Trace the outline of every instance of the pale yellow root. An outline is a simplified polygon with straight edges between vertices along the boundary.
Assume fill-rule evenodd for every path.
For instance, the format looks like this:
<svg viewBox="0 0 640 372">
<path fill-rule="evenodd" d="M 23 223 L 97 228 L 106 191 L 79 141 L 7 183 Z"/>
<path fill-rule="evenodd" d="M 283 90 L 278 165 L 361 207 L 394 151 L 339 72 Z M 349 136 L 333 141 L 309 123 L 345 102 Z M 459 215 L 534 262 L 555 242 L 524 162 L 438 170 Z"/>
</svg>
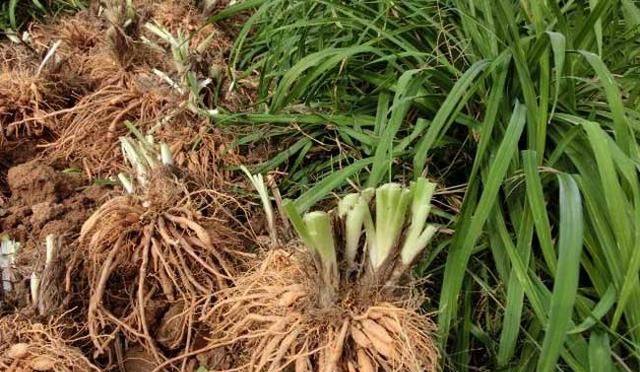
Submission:
<svg viewBox="0 0 640 372">
<path fill-rule="evenodd" d="M 0 318 L 0 366 L 0 370 L 7 371 L 30 370 L 45 370 L 59 372 L 101 371 L 98 367 L 93 364 L 76 348 L 71 346 L 69 341 L 64 337 L 74 336 L 69 334 L 71 327 L 65 324 L 59 319 L 54 319 L 49 324 L 33 323 L 26 317 L 19 314 Z"/>
<path fill-rule="evenodd" d="M 128 130 L 124 124 L 125 119 L 134 122 L 144 132 L 148 128 L 177 107 L 176 99 L 167 88 L 159 87 L 148 87 L 140 83 L 127 85 L 116 84 L 103 87 L 79 100 L 71 110 L 61 111 L 58 116 L 61 122 L 60 129 L 60 138 L 48 147 L 47 151 L 50 156 L 57 157 L 70 161 L 82 161 L 86 163 L 86 170 L 90 177 L 115 173 L 122 161 L 119 149 L 119 137 L 127 134 Z"/>
<path fill-rule="evenodd" d="M 292 254 L 283 250 L 275 250 L 268 253 L 261 264 L 244 276 L 237 279 L 235 286 L 221 290 L 216 294 L 218 301 L 204 315 L 204 319 L 212 329 L 211 342 L 217 346 L 224 345 L 245 352 L 237 356 L 234 366 L 251 371 L 278 371 L 292 368 L 296 371 L 386 371 L 437 372 L 438 352 L 432 338 L 434 327 L 428 317 L 419 313 L 418 302 L 382 294 L 375 296 L 354 296 L 346 295 L 343 302 L 338 301 L 334 308 L 318 308 L 317 277 L 312 270 L 307 270 L 309 262 L 296 253 Z M 358 297 L 363 297 L 375 303 L 364 307 L 357 301 Z"/>
<path fill-rule="evenodd" d="M 89 303 L 88 328 L 98 355 L 108 350 L 117 333 L 122 333 L 130 340 L 140 344 L 152 353 L 158 363 L 166 361 L 159 351 L 156 339 L 157 328 L 151 328 L 150 324 L 156 324 L 167 309 L 176 304 L 196 304 L 184 308 L 180 316 L 183 320 L 200 318 L 202 300 L 218 289 L 228 288 L 235 273 L 233 254 L 216 241 L 188 205 L 176 206 L 176 200 L 156 200 L 145 207 L 141 199 L 135 196 L 125 196 L 112 199 L 105 203 L 86 221 L 81 230 L 79 240 L 85 256 L 85 264 L 92 295 Z M 191 335 L 188 321 L 174 321 L 173 326 L 181 328 L 173 331 L 177 339 L 166 338 L 164 346 L 170 345 L 175 348 L 184 343 L 188 344 L 192 341 L 184 335 Z M 166 188 L 163 197 L 172 193 Z"/>
</svg>

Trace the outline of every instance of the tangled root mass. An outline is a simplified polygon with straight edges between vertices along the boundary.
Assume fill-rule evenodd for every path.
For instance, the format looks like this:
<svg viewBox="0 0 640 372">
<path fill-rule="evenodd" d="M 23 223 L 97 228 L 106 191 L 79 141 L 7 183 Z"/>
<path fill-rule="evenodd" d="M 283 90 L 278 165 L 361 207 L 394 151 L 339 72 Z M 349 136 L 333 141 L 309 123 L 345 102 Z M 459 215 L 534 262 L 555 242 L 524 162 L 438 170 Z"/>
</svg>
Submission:
<svg viewBox="0 0 640 372">
<path fill-rule="evenodd" d="M 318 279 L 315 273 L 309 273 L 309 260 L 303 252 L 290 253 L 283 250 L 273 250 L 255 270 L 238 280 L 235 287 L 220 290 L 218 302 L 205 315 L 214 329 L 209 348 L 227 347 L 238 354 L 236 364 L 240 370 L 257 371 L 278 371 L 292 368 L 296 371 L 437 371 L 438 352 L 432 338 L 434 326 L 428 317 L 420 313 L 418 299 L 407 299 L 406 293 L 399 294 L 374 288 L 355 287 L 344 291 L 333 306 L 326 308 L 319 307 Z"/>
</svg>

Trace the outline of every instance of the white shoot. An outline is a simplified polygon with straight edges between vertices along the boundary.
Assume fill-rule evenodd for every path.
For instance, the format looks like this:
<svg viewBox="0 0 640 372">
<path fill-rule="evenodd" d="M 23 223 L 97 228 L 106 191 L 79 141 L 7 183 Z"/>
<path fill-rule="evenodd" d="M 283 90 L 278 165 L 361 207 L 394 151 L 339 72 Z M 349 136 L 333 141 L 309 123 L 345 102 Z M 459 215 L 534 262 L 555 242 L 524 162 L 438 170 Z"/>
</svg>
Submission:
<svg viewBox="0 0 640 372">
<path fill-rule="evenodd" d="M 271 202 L 269 196 L 269 192 L 263 178 L 261 174 L 252 175 L 249 171 L 245 166 L 241 166 L 241 170 L 245 173 L 258 193 L 262 203 L 266 216 L 269 230 L 270 237 L 273 244 L 277 244 L 277 234 L 275 226 L 275 219 Z"/>
<path fill-rule="evenodd" d="M 36 75 L 38 76 L 48 61 L 54 56 L 56 51 L 61 44 L 62 40 L 57 40 L 51 47 L 47 52 L 47 53 L 42 61 L 39 66 Z"/>
<path fill-rule="evenodd" d="M 123 155 L 133 168 L 135 178 L 140 185 L 146 186 L 150 175 L 150 171 L 161 165 L 173 165 L 173 159 L 169 146 L 163 143 L 157 145 L 151 135 L 143 136 L 132 125 L 128 125 L 138 140 L 133 139 L 129 137 L 122 137 L 120 138 Z M 128 193 L 134 192 L 134 186 L 130 178 L 120 173 L 118 177 Z"/>
<path fill-rule="evenodd" d="M 305 245 L 309 249 L 314 253 L 318 263 L 322 284 L 320 288 L 320 300 L 321 306 L 326 307 L 333 303 L 336 294 L 339 288 L 340 275 L 339 275 L 335 247 L 334 234 L 332 226 L 331 216 L 325 212 L 318 211 L 307 213 L 303 218 L 299 215 L 294 205 L 290 202 L 286 202 L 284 206 L 285 211 L 294 228 Z"/>
<path fill-rule="evenodd" d="M 140 184 L 144 186 L 146 185 L 149 172 L 151 168 L 148 162 L 148 158 L 142 154 L 143 149 L 131 139 L 126 137 L 121 137 L 121 146 L 124 157 L 125 157 L 134 169 L 135 176 Z"/>
<path fill-rule="evenodd" d="M 122 185 L 125 189 L 127 193 L 132 194 L 134 194 L 133 193 L 135 189 L 132 182 L 131 181 L 127 175 L 123 173 L 118 173 L 118 178 Z"/>
<path fill-rule="evenodd" d="M 50 234 L 46 236 L 46 250 L 45 269 L 49 266 L 52 261 L 54 256 L 56 253 L 56 237 L 54 234 Z"/>
<path fill-rule="evenodd" d="M 344 220 L 345 240 L 345 256 L 346 266 L 349 270 L 353 268 L 355 260 L 359 250 L 359 244 L 362 233 L 365 220 L 371 220 L 369 207 L 369 203 L 374 193 L 374 189 L 367 189 L 360 193 L 347 194 L 338 204 L 338 214 Z"/>
<path fill-rule="evenodd" d="M 0 269 L 2 284 L 2 288 L 5 293 L 12 291 L 12 283 L 13 279 L 11 270 L 17 253 L 20 247 L 20 243 L 16 241 L 12 240 L 5 236 L 0 238 Z"/>
<path fill-rule="evenodd" d="M 418 254 L 423 251 L 437 230 L 434 225 L 427 225 L 426 220 L 429 214 L 431 207 L 430 201 L 435 190 L 436 185 L 430 182 L 425 178 L 421 178 L 412 186 L 413 190 L 413 199 L 411 209 L 411 224 L 408 230 L 401 252 L 401 261 L 403 265 L 410 265 Z"/>
<path fill-rule="evenodd" d="M 305 214 L 303 220 L 308 232 L 308 235 L 312 242 L 311 244 L 320 257 L 322 265 L 322 275 L 325 279 L 327 284 L 336 288 L 339 279 L 336 255 L 333 229 L 330 214 L 320 211 L 316 211 Z"/>
<path fill-rule="evenodd" d="M 184 91 L 178 83 L 177 83 L 172 79 L 164 72 L 154 68 L 152 71 L 156 75 L 166 82 L 169 86 L 177 91 L 180 95 L 184 94 Z"/>
<path fill-rule="evenodd" d="M 30 280 L 30 291 L 32 303 L 37 306 L 38 300 L 38 293 L 39 289 L 40 281 L 39 275 L 35 272 L 32 272 Z"/>
<path fill-rule="evenodd" d="M 163 142 L 160 146 L 161 161 L 163 165 L 173 165 L 173 160 L 171 151 L 168 145 L 164 143 Z"/>
<path fill-rule="evenodd" d="M 367 232 L 367 236 L 369 259 L 372 268 L 375 273 L 387 259 L 395 246 L 397 246 L 405 220 L 408 205 L 411 200 L 411 190 L 406 189 L 396 183 L 390 183 L 381 186 L 376 189 L 376 215 L 375 226 L 370 222 L 365 221 L 365 225 Z"/>
</svg>

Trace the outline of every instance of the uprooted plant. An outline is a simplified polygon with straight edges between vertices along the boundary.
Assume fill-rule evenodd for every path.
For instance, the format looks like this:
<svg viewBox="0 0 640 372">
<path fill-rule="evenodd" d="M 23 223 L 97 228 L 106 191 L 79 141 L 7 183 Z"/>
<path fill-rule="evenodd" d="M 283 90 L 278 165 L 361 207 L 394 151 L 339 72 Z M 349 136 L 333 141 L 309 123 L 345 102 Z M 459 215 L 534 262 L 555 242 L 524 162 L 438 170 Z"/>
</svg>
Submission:
<svg viewBox="0 0 640 372">
<path fill-rule="evenodd" d="M 0 369 L 7 371 L 97 371 L 101 370 L 88 360 L 79 349 L 68 345 L 79 331 L 58 319 L 53 319 L 47 323 L 36 323 L 32 322 L 22 315 L 17 315 L 0 318 Z"/>
<path fill-rule="evenodd" d="M 54 42 L 46 51 L 42 51 L 44 57 L 36 56 L 27 39 L 21 42 L 29 46 L 29 53 L 18 50 L 18 46 L 9 44 L 0 48 L 4 55 L 0 59 L 0 145 L 7 140 L 14 140 L 26 137 L 40 137 L 47 131 L 55 130 L 55 119 L 51 113 L 65 110 L 74 103 L 76 96 L 85 92 L 86 87 L 83 81 L 72 71 L 65 64 L 57 53 L 60 42 Z"/>
<path fill-rule="evenodd" d="M 131 341 L 140 343 L 152 353 L 158 362 L 165 360 L 159 347 L 165 350 L 178 350 L 183 346 L 189 347 L 194 331 L 194 316 L 200 300 L 217 289 L 227 288 L 234 271 L 232 253 L 219 243 L 228 228 L 219 224 L 211 227 L 200 214 L 177 170 L 172 165 L 173 160 L 168 146 L 154 144 L 153 139 L 137 133 L 139 139 L 121 138 L 122 151 L 134 170 L 134 178 L 121 173 L 119 177 L 128 194 L 111 199 L 99 208 L 82 226 L 80 241 L 86 256 L 86 267 L 92 294 L 88 311 L 88 327 L 97 355 L 105 352 L 116 334 L 121 333 Z"/>
<path fill-rule="evenodd" d="M 251 371 L 279 371 L 289 367 L 299 371 L 433 371 L 437 370 L 438 352 L 432 338 L 434 327 L 428 316 L 419 312 L 422 299 L 411 284 L 404 284 L 403 277 L 436 233 L 436 225 L 426 223 L 436 185 L 421 177 L 408 188 L 392 183 L 348 195 L 341 200 L 337 208 L 330 212 L 315 211 L 300 216 L 293 203 L 285 204 L 284 208 L 301 241 L 287 244 L 288 249 L 274 247 L 256 269 L 237 280 L 234 287 L 223 289 L 217 294 L 217 303 L 205 313 L 213 329 L 210 348 L 226 347 L 237 352 L 236 367 Z M 267 213 L 267 220 L 274 221 L 265 187 L 260 187 L 260 179 L 253 176 Z"/>
<path fill-rule="evenodd" d="M 156 2 L 135 2 L 128 1 L 108 1 L 103 15 L 98 22 L 107 28 L 104 37 L 95 42 L 95 46 L 78 54 L 78 68 L 93 88 L 79 97 L 72 108 L 51 112 L 47 118 L 55 118 L 59 123 L 55 127 L 58 138 L 46 150 L 54 157 L 81 164 L 89 177 L 110 175 L 121 161 L 117 150 L 119 137 L 126 135 L 127 129 L 122 123 L 128 120 L 133 121 L 146 133 L 157 132 L 162 129 L 178 130 L 183 127 L 197 128 L 217 111 L 209 108 L 215 105 L 220 88 L 223 59 L 224 46 L 228 44 L 211 25 L 193 37 L 189 36 L 195 11 L 187 4 L 180 2 L 169 2 L 162 6 Z M 71 54 L 68 43 L 78 37 L 65 35 L 64 54 Z M 108 136 L 103 142 L 95 140 L 104 135 L 106 127 Z M 185 14 L 185 19 L 169 16 L 173 13 Z"/>
</svg>

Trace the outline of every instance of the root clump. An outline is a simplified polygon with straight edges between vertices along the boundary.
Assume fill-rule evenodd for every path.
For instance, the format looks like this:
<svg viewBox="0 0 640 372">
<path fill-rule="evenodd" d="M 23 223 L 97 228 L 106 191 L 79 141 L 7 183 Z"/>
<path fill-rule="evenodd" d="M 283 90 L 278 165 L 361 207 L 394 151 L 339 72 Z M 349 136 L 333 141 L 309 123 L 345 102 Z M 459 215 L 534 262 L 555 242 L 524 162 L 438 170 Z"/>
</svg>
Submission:
<svg viewBox="0 0 640 372">
<path fill-rule="evenodd" d="M 424 300 L 409 281 L 404 287 L 398 284 L 405 280 L 407 270 L 435 233 L 436 227 L 425 222 L 435 185 L 422 179 L 406 190 L 395 184 L 385 185 L 376 190 L 375 223 L 367 206 L 374 190 L 365 190 L 360 194 L 352 194 L 344 198 L 338 208 L 330 213 L 312 212 L 300 217 L 290 203 L 284 209 L 303 242 L 292 240 L 284 249 L 277 243 L 249 273 L 237 279 L 235 286 L 220 290 L 216 295 L 217 301 L 203 315 L 213 331 L 206 350 L 224 348 L 235 356 L 234 366 L 240 370 L 255 371 L 278 371 L 291 369 L 296 371 L 436 371 L 438 367 L 438 351 L 434 341 L 435 325 L 420 308 Z M 254 185 L 262 180 L 253 176 Z M 412 200 L 411 214 L 406 209 Z M 264 187 L 257 187 L 264 197 Z M 388 243 L 388 250 L 379 248 Z M 405 225 L 405 218 L 413 222 Z M 388 219 L 393 214 L 400 218 Z M 366 233 L 360 236 L 364 225 Z M 419 217 L 409 219 L 408 214 Z"/>
<path fill-rule="evenodd" d="M 202 124 L 208 125 L 209 118 L 188 107 L 188 101 L 200 102 L 202 107 L 220 107 L 231 108 L 250 103 L 252 91 L 237 83 L 235 89 L 230 89 L 225 56 L 232 44 L 232 36 L 205 22 L 203 14 L 189 2 L 166 0 L 134 2 L 135 8 L 129 9 L 120 1 L 106 1 L 103 8 L 93 4 L 87 9 L 49 24 L 36 24 L 28 29 L 28 38 L 20 44 L 3 43 L 0 48 L 0 151 L 9 143 L 25 138 L 43 138 L 44 158 L 52 162 L 63 162 L 82 168 L 90 179 L 110 176 L 117 172 L 122 159 L 118 151 L 118 138 L 127 134 L 126 121 L 132 122 L 144 133 L 161 129 L 173 131 L 186 127 L 198 131 Z M 160 27 L 186 43 L 185 60 L 178 62 L 171 57 L 175 47 L 150 30 L 149 25 Z M 193 94 L 184 86 L 187 73 L 189 78 L 206 83 Z"/>
<path fill-rule="evenodd" d="M 209 312 L 210 322 L 216 325 L 211 338 L 211 347 L 228 347 L 240 356 L 235 364 L 249 371 L 278 371 L 292 368 L 298 371 L 436 371 L 438 356 L 432 337 L 435 328 L 428 316 L 420 313 L 420 299 L 392 292 L 383 293 L 373 288 L 351 288 L 334 304 L 327 308 L 319 306 L 318 279 L 308 271 L 310 258 L 306 252 L 277 249 L 268 253 L 261 264 L 250 273 L 239 279 L 234 287 L 221 290 L 217 304 Z"/>
<path fill-rule="evenodd" d="M 114 339 L 122 334 L 131 342 L 139 344 L 152 354 L 157 363 L 166 361 L 163 351 L 174 352 L 191 345 L 198 329 L 197 321 L 204 302 L 212 292 L 229 287 L 236 270 L 237 252 L 227 249 L 236 234 L 223 224 L 211 223 L 198 212 L 200 207 L 190 194 L 177 169 L 164 165 L 157 165 L 148 168 L 135 184 L 136 191 L 107 201 L 83 224 L 79 239 L 85 258 L 85 266 L 91 290 L 88 312 L 88 328 L 97 355 L 109 352 Z"/>
<path fill-rule="evenodd" d="M 0 370 L 91 370 L 96 368 L 134 370 L 157 368 L 193 371 L 203 364 L 226 370 L 232 368 L 232 357 L 221 349 L 192 354 L 206 344 L 210 328 L 202 314 L 217 299 L 210 294 L 231 288 L 247 257 L 255 258 L 243 251 L 244 232 L 237 232 L 244 221 L 243 205 L 225 193 L 236 181 L 227 166 L 247 163 L 246 159 L 229 148 L 232 135 L 210 125 L 215 113 L 202 113 L 203 108 L 231 109 L 251 103 L 255 92 L 241 81 L 231 83 L 225 57 L 232 44 L 232 36 L 210 24 L 203 27 L 204 15 L 189 2 L 177 0 L 136 1 L 132 19 L 120 1 L 92 2 L 87 10 L 43 24 L 32 24 L 21 43 L 0 43 L 0 238 L 20 243 L 11 266 L 11 292 L 0 291 Z M 112 198 L 117 172 L 132 168 L 124 165 L 119 139 L 135 130 L 167 144 L 174 161 L 150 170 L 144 182 L 136 179 L 133 191 Z M 146 24 L 158 25 L 187 41 L 189 52 L 181 64 L 171 59 L 174 46 L 149 30 Z M 195 94 L 184 87 L 187 74 L 203 85 Z M 78 344 L 67 323 L 83 324 L 82 342 Z M 55 240 L 56 251 L 49 256 L 48 239 Z M 65 314 L 65 325 L 48 321 Z M 10 322 L 15 321 L 19 330 L 9 334 Z M 29 154 L 21 155 L 29 144 Z"/>
<path fill-rule="evenodd" d="M 48 371 L 73 372 L 100 371 L 98 367 L 89 361 L 78 348 L 71 346 L 71 341 L 75 337 L 73 327 L 68 326 L 64 322 L 52 321 L 48 323 L 33 323 L 25 317 L 19 314 L 12 316 L 7 316 L 0 319 L 0 369 L 7 371 Z"/>
</svg>

